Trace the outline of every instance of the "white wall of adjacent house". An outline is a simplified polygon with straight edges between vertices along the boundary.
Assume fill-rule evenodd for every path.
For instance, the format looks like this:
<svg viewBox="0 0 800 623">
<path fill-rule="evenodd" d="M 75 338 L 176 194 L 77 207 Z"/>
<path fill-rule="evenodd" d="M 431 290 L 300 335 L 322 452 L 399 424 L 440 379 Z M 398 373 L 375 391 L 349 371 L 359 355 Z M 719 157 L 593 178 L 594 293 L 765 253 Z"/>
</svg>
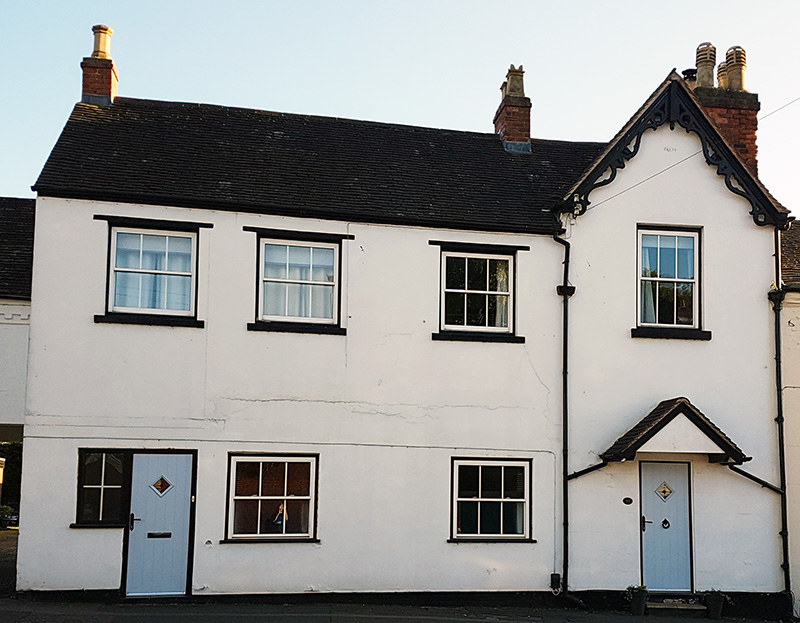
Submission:
<svg viewBox="0 0 800 623">
<path fill-rule="evenodd" d="M 32 324 L 18 573 L 18 590 L 119 588 L 124 554 L 123 528 L 75 529 L 78 448 L 194 449 L 198 451 L 196 518 L 192 590 L 207 594 L 324 591 L 482 590 L 546 590 L 557 564 L 554 539 L 560 522 L 555 483 L 560 419 L 560 300 L 553 291 L 561 276 L 562 248 L 547 237 L 365 225 L 191 209 L 38 198 L 33 304 L 40 310 Z M 199 233 L 198 314 L 205 328 L 169 327 L 94 323 L 94 316 L 105 312 L 109 225 L 95 214 L 214 224 Z M 243 226 L 352 235 L 343 245 L 342 321 L 347 336 L 248 331 L 256 305 L 256 236 Z M 231 452 L 319 454 L 317 543 L 225 543 L 228 461 Z M 439 330 L 441 249 L 430 240 L 530 246 L 516 255 L 516 332 L 526 343 L 433 341 L 431 335 Z M 531 459 L 532 543 L 451 543 L 451 462 L 453 457 Z"/>
<path fill-rule="evenodd" d="M 24 419 L 25 397 L 25 388 L 30 310 L 30 302 L 0 298 L 0 425 L 11 425 L 22 426 Z"/>
<path fill-rule="evenodd" d="M 800 601 L 797 589 L 800 584 L 800 531 L 800 292 L 788 292 L 783 304 L 781 332 L 782 336 L 783 390 L 784 407 L 788 514 L 789 520 L 789 536 L 791 581 L 794 593 L 794 615 L 800 617 Z"/>
<path fill-rule="evenodd" d="M 589 210 L 571 227 L 572 259 L 571 282 L 578 288 L 571 302 L 571 473 L 601 462 L 598 456 L 663 400 L 684 395 L 753 459 L 743 467 L 768 482 L 778 483 L 775 383 L 772 311 L 766 295 L 774 278 L 773 228 L 755 226 L 748 201 L 729 192 L 713 167 L 705 165 L 699 138 L 679 128 L 671 132 L 667 125 L 643 135 L 640 153 L 626 164 L 611 184 L 593 191 Z M 698 448 L 666 443 L 666 438 L 652 450 L 672 450 L 666 454 L 638 453 L 637 460 L 614 464 L 571 482 L 571 529 L 570 584 L 577 589 L 610 589 L 641 583 L 639 460 L 690 462 L 693 563 L 693 585 L 696 590 L 782 591 L 779 496 L 696 453 Z M 711 340 L 631 338 L 631 329 L 638 325 L 637 228 L 642 225 L 700 228 L 700 328 L 712 332 Z"/>
</svg>

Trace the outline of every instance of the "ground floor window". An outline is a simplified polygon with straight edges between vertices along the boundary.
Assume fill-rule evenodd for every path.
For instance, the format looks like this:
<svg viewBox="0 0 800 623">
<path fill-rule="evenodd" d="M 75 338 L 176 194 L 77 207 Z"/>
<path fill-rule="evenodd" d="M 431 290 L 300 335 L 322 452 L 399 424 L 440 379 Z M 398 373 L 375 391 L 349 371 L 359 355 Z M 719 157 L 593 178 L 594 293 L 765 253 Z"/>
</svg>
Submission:
<svg viewBox="0 0 800 623">
<path fill-rule="evenodd" d="M 77 505 L 76 525 L 123 525 L 128 510 L 130 471 L 130 453 L 126 451 L 79 449 Z"/>
<path fill-rule="evenodd" d="M 530 539 L 530 480 L 531 464 L 530 460 L 484 459 L 465 459 L 453 459 L 453 489 L 452 538 L 469 540 Z"/>
<path fill-rule="evenodd" d="M 288 538 L 314 538 L 316 525 L 315 517 L 316 507 L 317 456 L 278 455 L 272 456 L 231 455 L 229 489 L 230 493 L 227 531 L 229 538 L 283 539 Z"/>
</svg>

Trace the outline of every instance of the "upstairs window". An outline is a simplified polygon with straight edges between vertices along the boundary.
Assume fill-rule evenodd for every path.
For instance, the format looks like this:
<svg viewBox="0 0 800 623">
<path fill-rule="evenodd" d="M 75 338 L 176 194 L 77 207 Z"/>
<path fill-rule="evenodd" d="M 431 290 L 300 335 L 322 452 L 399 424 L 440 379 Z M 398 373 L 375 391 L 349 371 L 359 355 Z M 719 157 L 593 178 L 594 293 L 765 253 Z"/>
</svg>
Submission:
<svg viewBox="0 0 800 623">
<path fill-rule="evenodd" d="M 699 328 L 699 233 L 690 231 L 665 231 L 641 229 L 639 233 L 639 281 L 638 322 L 640 327 Z"/>
<path fill-rule="evenodd" d="M 138 231 L 130 229 L 114 228 L 112 232 L 112 259 L 109 310 L 116 312 L 126 312 L 168 314 L 190 316 L 194 313 L 195 263 L 196 234 L 161 231 Z"/>
<path fill-rule="evenodd" d="M 443 286 L 442 329 L 447 330 L 485 331 L 506 333 L 511 332 L 513 303 L 512 278 L 513 272 L 513 256 L 465 254 L 445 252 L 442 255 L 442 282 Z"/>
</svg>

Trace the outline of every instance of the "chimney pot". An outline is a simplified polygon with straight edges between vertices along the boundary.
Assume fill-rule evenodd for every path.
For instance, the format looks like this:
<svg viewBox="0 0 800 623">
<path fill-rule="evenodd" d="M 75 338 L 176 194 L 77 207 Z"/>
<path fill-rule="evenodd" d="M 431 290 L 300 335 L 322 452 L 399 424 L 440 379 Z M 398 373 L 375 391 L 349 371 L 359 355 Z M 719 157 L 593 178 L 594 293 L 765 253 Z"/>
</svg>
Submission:
<svg viewBox="0 0 800 623">
<path fill-rule="evenodd" d="M 719 65 L 717 71 L 717 80 L 719 89 L 728 89 L 727 68 L 726 62 L 722 61 Z"/>
<path fill-rule="evenodd" d="M 91 57 L 94 58 L 111 59 L 110 52 L 110 38 L 114 31 L 109 27 L 105 25 L 96 25 L 91 28 L 94 34 L 94 48 Z"/>
<path fill-rule="evenodd" d="M 726 51 L 726 60 L 727 88 L 734 91 L 744 91 L 744 72 L 746 65 L 746 57 L 745 50 L 740 46 L 733 46 Z"/>
<path fill-rule="evenodd" d="M 698 45 L 696 52 L 697 81 L 696 86 L 714 88 L 714 67 L 716 63 L 716 48 L 711 42 L 705 42 Z"/>
</svg>

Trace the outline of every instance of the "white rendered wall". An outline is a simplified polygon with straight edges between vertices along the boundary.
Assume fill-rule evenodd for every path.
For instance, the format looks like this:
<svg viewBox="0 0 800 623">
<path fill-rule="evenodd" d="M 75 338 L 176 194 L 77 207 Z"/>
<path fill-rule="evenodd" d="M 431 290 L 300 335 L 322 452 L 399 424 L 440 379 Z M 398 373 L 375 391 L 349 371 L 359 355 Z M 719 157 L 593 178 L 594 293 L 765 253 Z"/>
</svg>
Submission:
<svg viewBox="0 0 800 623">
<path fill-rule="evenodd" d="M 0 299 L 0 424 L 22 425 L 24 421 L 25 397 L 25 382 L 26 378 L 30 307 L 30 302 Z"/>
<path fill-rule="evenodd" d="M 18 589 L 117 588 L 123 530 L 69 530 L 74 520 L 78 447 L 197 448 L 199 464 L 194 566 L 194 589 L 207 593 L 421 590 L 546 590 L 556 565 L 554 537 L 560 520 L 554 484 L 560 422 L 560 300 L 554 292 L 561 275 L 562 248 L 549 238 L 363 225 L 206 211 L 39 198 L 37 205 L 35 302 L 49 313 L 33 320 Z M 213 223 L 214 228 L 200 230 L 199 315 L 206 328 L 95 324 L 92 317 L 104 312 L 108 228 L 95 214 Z M 244 226 L 355 235 L 344 243 L 342 309 L 346 336 L 246 331 L 255 307 L 256 239 Z M 223 544 L 228 452 L 294 453 L 319 453 L 319 544 Z M 430 339 L 439 324 L 440 247 L 428 244 L 432 240 L 531 246 L 517 254 L 517 334 L 525 337 L 525 344 L 445 342 Z M 451 457 L 533 459 L 533 543 L 450 544 Z M 69 574 L 47 557 L 54 550 L 71 553 Z M 64 482 L 52 496 L 48 476 L 55 464 Z M 96 560 L 80 562 L 88 543 L 95 543 Z M 82 244 L 64 244 L 64 230 Z"/>
<path fill-rule="evenodd" d="M 667 125 L 643 135 L 641 149 L 611 184 L 592 192 L 590 208 L 571 229 L 572 256 L 571 281 L 578 289 L 571 300 L 570 371 L 570 473 L 601 462 L 598 456 L 663 400 L 684 395 L 754 459 L 743 467 L 769 482 L 778 483 L 773 323 L 767 294 L 774 279 L 773 228 L 755 226 L 747 201 L 729 192 L 713 168 L 704 163 L 699 139 L 679 128 L 671 132 Z M 705 455 L 691 455 L 694 488 L 695 588 L 774 591 L 783 589 L 780 572 L 779 497 L 719 465 L 709 465 Z M 571 510 L 570 584 L 573 589 L 620 589 L 639 582 L 638 470 L 635 464 L 614 465 L 570 482 Z M 631 338 L 631 330 L 637 323 L 637 224 L 701 227 L 702 329 L 712 331 L 712 341 Z M 630 507 L 621 503 L 626 495 L 635 501 Z"/>
</svg>

